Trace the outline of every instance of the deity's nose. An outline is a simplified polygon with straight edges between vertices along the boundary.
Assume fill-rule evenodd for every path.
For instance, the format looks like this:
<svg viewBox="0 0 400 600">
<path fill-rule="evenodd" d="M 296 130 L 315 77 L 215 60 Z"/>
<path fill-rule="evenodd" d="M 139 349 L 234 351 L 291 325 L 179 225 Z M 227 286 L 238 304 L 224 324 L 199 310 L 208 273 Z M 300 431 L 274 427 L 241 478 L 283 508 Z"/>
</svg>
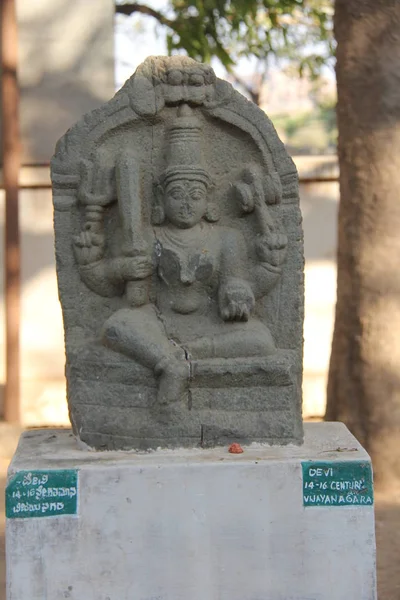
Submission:
<svg viewBox="0 0 400 600">
<path fill-rule="evenodd" d="M 190 197 L 186 195 L 182 201 L 182 205 L 185 209 L 186 208 L 190 207 L 191 203 Z"/>
<path fill-rule="evenodd" d="M 186 286 L 191 285 L 194 281 L 194 273 L 192 273 L 188 270 L 182 270 L 180 276 L 180 282 Z"/>
</svg>

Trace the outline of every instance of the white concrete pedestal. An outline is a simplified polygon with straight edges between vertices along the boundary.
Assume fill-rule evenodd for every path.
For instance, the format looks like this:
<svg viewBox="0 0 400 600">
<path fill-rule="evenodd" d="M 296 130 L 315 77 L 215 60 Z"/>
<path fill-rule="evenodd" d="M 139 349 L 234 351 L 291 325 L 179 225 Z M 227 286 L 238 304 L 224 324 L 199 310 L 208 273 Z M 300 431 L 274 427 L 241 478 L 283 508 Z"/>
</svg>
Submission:
<svg viewBox="0 0 400 600">
<path fill-rule="evenodd" d="M 7 600 L 222 600 L 375 600 L 375 542 L 372 497 L 368 479 L 370 466 L 367 454 L 342 424 L 305 424 L 305 444 L 300 447 L 250 446 L 240 455 L 229 454 L 227 449 L 158 451 L 145 454 L 122 452 L 102 453 L 79 450 L 70 432 L 45 430 L 24 433 L 9 470 L 6 541 Z"/>
</svg>

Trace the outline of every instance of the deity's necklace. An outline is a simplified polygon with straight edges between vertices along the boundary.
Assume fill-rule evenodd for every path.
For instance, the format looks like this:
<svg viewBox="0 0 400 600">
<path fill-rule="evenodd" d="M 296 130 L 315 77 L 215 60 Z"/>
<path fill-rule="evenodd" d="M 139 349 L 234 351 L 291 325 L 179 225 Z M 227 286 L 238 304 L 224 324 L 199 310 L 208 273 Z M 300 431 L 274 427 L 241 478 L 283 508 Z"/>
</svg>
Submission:
<svg viewBox="0 0 400 600">
<path fill-rule="evenodd" d="M 198 248 L 204 246 L 204 242 L 210 234 L 211 228 L 207 227 L 204 223 L 200 223 L 193 233 L 194 228 L 188 229 L 174 229 L 167 227 L 160 228 L 157 232 L 157 238 L 165 238 L 166 243 L 180 250 L 188 247 L 193 248 Z M 177 236 L 176 232 L 180 232 Z"/>
</svg>

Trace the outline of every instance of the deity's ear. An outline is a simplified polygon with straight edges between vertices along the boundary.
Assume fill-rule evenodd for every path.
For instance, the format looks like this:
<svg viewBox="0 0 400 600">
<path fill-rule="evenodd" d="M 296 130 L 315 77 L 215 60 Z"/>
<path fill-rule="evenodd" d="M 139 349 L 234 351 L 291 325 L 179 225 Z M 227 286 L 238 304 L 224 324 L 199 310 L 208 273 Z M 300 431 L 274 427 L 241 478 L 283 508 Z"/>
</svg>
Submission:
<svg viewBox="0 0 400 600">
<path fill-rule="evenodd" d="M 156 226 L 160 225 L 164 222 L 165 218 L 164 201 L 164 190 L 161 184 L 157 183 L 154 187 L 154 197 L 152 209 L 151 219 L 151 223 Z"/>
</svg>

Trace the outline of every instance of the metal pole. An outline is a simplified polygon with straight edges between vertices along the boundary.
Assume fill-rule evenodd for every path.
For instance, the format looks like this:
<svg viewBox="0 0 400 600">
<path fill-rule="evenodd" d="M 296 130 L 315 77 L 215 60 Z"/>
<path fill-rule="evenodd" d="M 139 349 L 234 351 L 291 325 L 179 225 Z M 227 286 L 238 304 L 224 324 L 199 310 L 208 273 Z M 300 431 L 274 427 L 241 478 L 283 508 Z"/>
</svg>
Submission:
<svg viewBox="0 0 400 600">
<path fill-rule="evenodd" d="M 17 75 L 17 58 L 18 54 L 16 13 L 15 0 L 0 0 L 1 38 L 1 69 L 2 125 L 3 170 L 5 196 L 5 304 L 6 326 L 6 383 L 4 401 L 4 417 L 7 422 L 20 422 L 19 330 L 20 318 L 20 249 L 19 228 L 18 183 L 20 163 L 19 110 L 19 95 Z"/>
</svg>

